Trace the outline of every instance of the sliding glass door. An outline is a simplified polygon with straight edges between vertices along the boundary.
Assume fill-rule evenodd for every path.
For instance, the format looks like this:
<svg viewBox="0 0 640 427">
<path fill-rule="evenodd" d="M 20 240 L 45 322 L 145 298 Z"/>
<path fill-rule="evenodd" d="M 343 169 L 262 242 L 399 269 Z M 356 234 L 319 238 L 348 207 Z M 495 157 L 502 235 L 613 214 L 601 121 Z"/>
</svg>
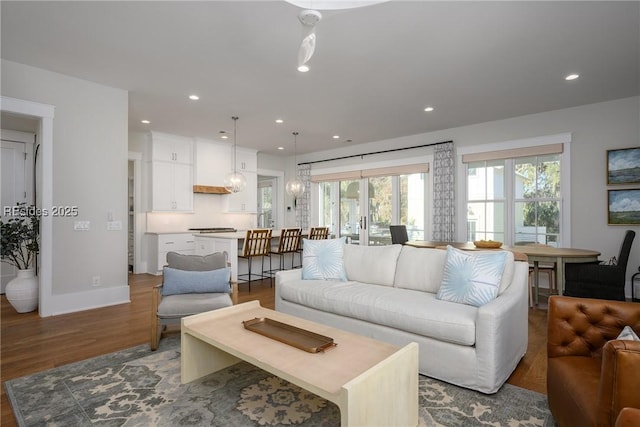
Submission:
<svg viewBox="0 0 640 427">
<path fill-rule="evenodd" d="M 393 224 L 402 224 L 407 225 L 410 240 L 424 240 L 425 212 L 426 189 L 424 172 L 405 175 L 371 176 L 367 178 L 319 183 L 319 225 L 329 226 L 332 234 L 347 238 L 347 242 L 351 244 L 374 245 L 391 245 L 389 226 Z"/>
</svg>

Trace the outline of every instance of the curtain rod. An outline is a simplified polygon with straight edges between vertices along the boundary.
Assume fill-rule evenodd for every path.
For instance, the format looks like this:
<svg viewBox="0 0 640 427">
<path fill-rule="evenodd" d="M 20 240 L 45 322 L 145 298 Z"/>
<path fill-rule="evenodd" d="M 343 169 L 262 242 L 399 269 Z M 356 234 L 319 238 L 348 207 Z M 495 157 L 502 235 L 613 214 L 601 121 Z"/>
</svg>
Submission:
<svg viewBox="0 0 640 427">
<path fill-rule="evenodd" d="M 415 146 L 399 148 L 378 151 L 360 154 L 350 155 L 321 160 L 311 161 L 298 163 L 297 165 L 303 165 L 312 164 L 331 161 L 340 160 L 349 158 L 360 157 L 371 155 L 400 151 L 412 149 L 428 147 L 438 145 L 454 142 L 451 140 L 448 141 L 445 141 Z"/>
</svg>

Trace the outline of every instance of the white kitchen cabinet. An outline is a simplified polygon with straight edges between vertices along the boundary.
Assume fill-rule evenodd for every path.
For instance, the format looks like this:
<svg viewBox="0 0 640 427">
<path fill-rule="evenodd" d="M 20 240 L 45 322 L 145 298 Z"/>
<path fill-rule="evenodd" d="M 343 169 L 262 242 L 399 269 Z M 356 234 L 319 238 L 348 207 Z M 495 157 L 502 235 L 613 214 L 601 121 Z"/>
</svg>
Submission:
<svg viewBox="0 0 640 427">
<path fill-rule="evenodd" d="M 242 172 L 248 171 L 251 172 L 257 172 L 257 151 L 255 150 L 243 147 L 237 147 L 236 154 L 236 165 L 237 171 Z M 230 149 L 233 150 L 233 148 Z"/>
<path fill-rule="evenodd" d="M 227 143 L 201 139 L 196 139 L 195 185 L 206 186 L 223 186 L 225 177 L 228 173 L 231 167 L 231 145 Z"/>
<path fill-rule="evenodd" d="M 193 164 L 193 143 L 192 139 L 185 137 L 156 132 L 152 132 L 152 161 L 159 161 L 172 162 L 184 164 Z"/>
<path fill-rule="evenodd" d="M 148 170 L 150 174 L 149 182 L 150 188 L 148 210 L 156 212 L 193 212 L 193 140 L 189 138 L 153 132 L 149 139 L 149 153 L 147 158 L 151 159 Z"/>
<path fill-rule="evenodd" d="M 171 251 L 189 255 L 195 254 L 195 238 L 192 233 L 177 233 L 167 234 L 147 233 L 149 261 L 148 259 L 148 274 L 161 275 L 163 272 L 163 268 L 166 264 L 166 254 Z"/>
</svg>

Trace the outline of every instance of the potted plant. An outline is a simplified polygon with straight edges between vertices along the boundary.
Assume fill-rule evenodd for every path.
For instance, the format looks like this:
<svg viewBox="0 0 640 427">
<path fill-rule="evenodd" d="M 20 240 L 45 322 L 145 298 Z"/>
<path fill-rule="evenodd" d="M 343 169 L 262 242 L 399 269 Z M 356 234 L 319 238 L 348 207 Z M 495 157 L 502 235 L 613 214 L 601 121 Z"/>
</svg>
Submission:
<svg viewBox="0 0 640 427">
<path fill-rule="evenodd" d="M 36 276 L 35 263 L 39 250 L 39 233 L 40 221 L 38 209 L 33 206 L 27 206 L 21 203 L 18 206 L 11 208 L 11 212 L 4 212 L 10 219 L 0 219 L 1 258 L 5 263 L 15 266 L 18 270 L 17 276 L 7 284 L 5 291 L 7 299 L 16 310 L 21 313 L 33 311 L 38 307 L 38 280 Z"/>
</svg>

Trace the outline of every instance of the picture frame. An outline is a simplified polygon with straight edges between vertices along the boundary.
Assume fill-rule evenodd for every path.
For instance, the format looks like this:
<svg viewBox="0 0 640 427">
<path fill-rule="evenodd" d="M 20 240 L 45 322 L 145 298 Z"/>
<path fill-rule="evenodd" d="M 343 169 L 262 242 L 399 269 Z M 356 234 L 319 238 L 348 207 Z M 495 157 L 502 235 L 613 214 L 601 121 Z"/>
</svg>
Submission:
<svg viewBox="0 0 640 427">
<path fill-rule="evenodd" d="M 633 147 L 631 148 L 607 150 L 607 185 L 630 184 L 640 184 L 640 147 Z"/>
<path fill-rule="evenodd" d="M 640 225 L 640 189 L 621 189 L 617 190 L 608 190 L 608 225 Z"/>
</svg>

